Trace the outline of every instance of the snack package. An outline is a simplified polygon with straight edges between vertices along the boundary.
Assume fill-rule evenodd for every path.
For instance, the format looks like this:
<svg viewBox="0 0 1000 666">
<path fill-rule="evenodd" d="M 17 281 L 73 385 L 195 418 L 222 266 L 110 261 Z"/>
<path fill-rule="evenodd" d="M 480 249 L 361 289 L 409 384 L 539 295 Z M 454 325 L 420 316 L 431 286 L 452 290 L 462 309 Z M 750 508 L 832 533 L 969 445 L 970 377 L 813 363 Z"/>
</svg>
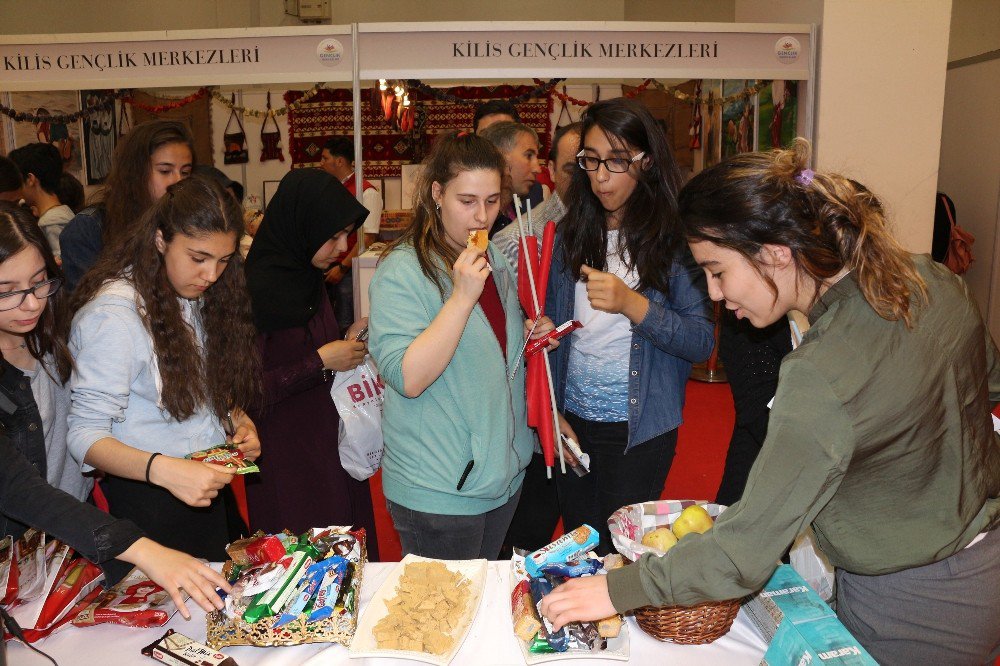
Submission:
<svg viewBox="0 0 1000 666">
<path fill-rule="evenodd" d="M 14 556 L 18 572 L 18 585 L 17 598 L 22 602 L 36 598 L 42 593 L 45 583 L 45 533 L 29 528 L 22 537 L 15 545 Z"/>
<path fill-rule="evenodd" d="M 522 579 L 515 587 L 511 595 L 512 619 L 515 633 L 522 641 L 529 642 L 533 640 L 541 627 L 541 623 L 538 618 L 528 581 Z"/>
<path fill-rule="evenodd" d="M 304 575 L 307 567 L 314 561 L 305 550 L 298 550 L 291 555 L 291 561 L 287 569 L 271 587 L 252 602 L 242 616 L 247 623 L 254 623 L 266 617 L 270 617 L 278 613 L 291 595 L 299 581 Z"/>
<path fill-rule="evenodd" d="M 143 572 L 136 568 L 117 584 L 102 593 L 97 599 L 76 615 L 72 621 L 73 625 L 83 627 L 106 623 L 110 623 L 139 628 L 157 627 L 166 624 L 176 608 L 166 591 L 147 577 Z M 189 596 L 182 592 L 185 599 Z"/>
<path fill-rule="evenodd" d="M 310 565 L 295 591 L 282 610 L 282 614 L 274 624 L 275 628 L 281 627 L 297 619 L 309 603 L 316 597 L 327 572 L 332 568 L 338 568 L 346 572 L 347 562 L 343 557 L 333 556 L 327 559 Z"/>
<path fill-rule="evenodd" d="M 569 578 L 593 575 L 601 571 L 603 564 L 600 559 L 592 558 L 576 560 L 565 562 L 549 562 L 540 567 L 542 573 Z"/>
<path fill-rule="evenodd" d="M 13 540 L 9 535 L 0 540 L 0 605 L 9 606 L 16 600 L 18 591 L 18 569 Z"/>
<path fill-rule="evenodd" d="M 230 657 L 171 629 L 161 638 L 141 650 L 141 654 L 173 666 L 238 666 L 237 662 Z"/>
<path fill-rule="evenodd" d="M 243 566 L 253 566 L 281 560 L 286 554 L 285 544 L 276 535 L 265 535 L 267 536 L 245 538 L 232 542 L 225 550 L 235 564 Z"/>
<path fill-rule="evenodd" d="M 82 558 L 76 558 L 72 560 L 66 560 L 61 569 L 57 582 L 48 593 L 34 626 L 35 630 L 42 631 L 48 629 L 64 618 L 81 600 L 93 591 L 104 577 L 103 572 L 98 566 Z"/>
<path fill-rule="evenodd" d="M 334 561 L 333 565 L 324 571 L 317 589 L 311 612 L 308 617 L 308 622 L 312 623 L 332 616 L 341 590 L 344 585 L 348 567 L 348 562 L 344 557 L 334 556 L 328 559 Z"/>
<path fill-rule="evenodd" d="M 552 563 L 561 563 L 585 558 L 590 550 L 597 547 L 599 540 L 599 533 L 588 525 L 584 524 L 558 538 L 557 540 L 532 553 L 525 561 L 525 568 L 528 575 L 532 577 L 541 576 L 541 566 Z"/>
<path fill-rule="evenodd" d="M 539 577 L 532 577 L 529 583 L 531 592 L 536 604 L 536 609 L 541 620 L 544 628 L 547 633 L 547 641 L 554 651 L 559 652 L 565 652 L 569 647 L 569 639 L 566 627 L 561 628 L 558 632 L 553 631 L 553 626 L 549 620 L 543 615 L 540 609 L 542 601 L 554 588 L 551 582 L 545 578 Z"/>
<path fill-rule="evenodd" d="M 246 474 L 260 471 L 256 464 L 246 459 L 242 451 L 234 446 L 227 444 L 188 454 L 184 458 L 214 464 L 228 468 L 235 468 L 236 474 Z"/>
<path fill-rule="evenodd" d="M 484 229 L 470 231 L 467 242 L 467 248 L 471 249 L 475 249 L 481 252 L 487 252 L 489 240 L 488 235 L 488 230 Z"/>
</svg>

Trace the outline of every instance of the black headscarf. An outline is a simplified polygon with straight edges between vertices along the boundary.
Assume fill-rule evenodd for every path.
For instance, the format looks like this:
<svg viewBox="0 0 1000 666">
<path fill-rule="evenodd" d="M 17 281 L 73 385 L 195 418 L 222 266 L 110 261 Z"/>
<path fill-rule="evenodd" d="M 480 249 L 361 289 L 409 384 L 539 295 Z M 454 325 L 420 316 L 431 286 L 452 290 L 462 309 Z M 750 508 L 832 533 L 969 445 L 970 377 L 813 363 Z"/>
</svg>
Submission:
<svg viewBox="0 0 1000 666">
<path fill-rule="evenodd" d="M 337 179 L 322 170 L 308 168 L 291 171 L 282 179 L 276 192 L 268 204 L 263 221 L 256 234 L 246 262 L 246 275 L 257 329 L 264 332 L 303 326 L 316 314 L 322 298 L 326 297 L 323 271 L 312 265 L 311 260 L 321 246 L 342 230 L 359 226 L 369 213 Z"/>
</svg>

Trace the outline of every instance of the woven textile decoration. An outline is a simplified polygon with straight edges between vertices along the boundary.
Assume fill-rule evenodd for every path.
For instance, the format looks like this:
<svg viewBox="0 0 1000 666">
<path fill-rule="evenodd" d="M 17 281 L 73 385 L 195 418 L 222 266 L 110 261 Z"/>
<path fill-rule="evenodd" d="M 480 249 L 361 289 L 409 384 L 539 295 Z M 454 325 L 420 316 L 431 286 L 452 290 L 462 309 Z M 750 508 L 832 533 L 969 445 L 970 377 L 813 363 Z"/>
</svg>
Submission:
<svg viewBox="0 0 1000 666">
<path fill-rule="evenodd" d="M 417 129 L 409 133 L 401 133 L 384 120 L 384 116 L 374 114 L 367 103 L 362 102 L 362 146 L 364 176 L 370 178 L 400 177 L 402 165 L 421 161 L 438 135 L 456 129 L 471 129 L 475 106 L 435 100 L 416 90 L 410 92 L 410 99 L 418 111 Z M 318 94 L 289 113 L 289 150 L 294 168 L 319 166 L 323 144 L 333 136 L 353 136 L 352 93 L 351 89 L 323 89 Z M 552 100 L 548 97 L 517 104 L 517 108 L 523 122 L 538 131 L 541 146 L 541 156 L 547 156 L 550 143 Z M 499 86 L 495 87 L 459 87 L 447 89 L 447 93 L 463 99 L 482 101 L 496 98 L 509 99 L 533 89 L 527 86 Z M 287 91 L 284 96 L 285 104 L 291 104 L 302 96 L 302 91 Z"/>
</svg>

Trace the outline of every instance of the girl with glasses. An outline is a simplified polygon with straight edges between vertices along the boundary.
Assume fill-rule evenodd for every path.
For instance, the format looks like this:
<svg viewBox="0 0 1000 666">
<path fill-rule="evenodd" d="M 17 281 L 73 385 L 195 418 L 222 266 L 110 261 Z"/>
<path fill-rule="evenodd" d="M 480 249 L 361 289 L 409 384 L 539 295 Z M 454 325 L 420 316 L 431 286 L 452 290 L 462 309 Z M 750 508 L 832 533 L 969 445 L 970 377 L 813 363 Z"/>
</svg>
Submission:
<svg viewBox="0 0 1000 666">
<path fill-rule="evenodd" d="M 228 468 L 186 459 L 184 455 L 232 442 L 252 461 L 259 455 L 260 445 L 254 424 L 244 412 L 259 396 L 259 357 L 237 241 L 243 232 L 242 212 L 237 202 L 214 182 L 196 177 L 177 182 L 137 221 L 131 234 L 119 235 L 73 293 L 73 319 L 68 343 L 76 365 L 71 379 L 72 403 L 69 419 L 69 448 L 86 471 L 95 468 L 106 473 L 102 485 L 113 515 L 131 520 L 163 545 L 215 561 L 223 558 L 225 545 L 241 531 L 228 485 L 234 476 Z M 228 437 L 222 424 L 231 422 L 235 433 Z"/>
<path fill-rule="evenodd" d="M 66 443 L 66 420 L 69 407 L 69 389 L 65 385 L 69 378 L 72 362 L 64 340 L 57 332 L 57 319 L 63 315 L 63 294 L 60 290 L 62 276 L 44 236 L 26 209 L 0 201 L 0 374 L 0 423 L 13 444 L 49 483 L 80 500 L 87 499 L 93 486 L 93 479 L 82 474 L 79 467 L 69 455 Z M 0 536 L 10 534 L 18 539 L 27 526 L 0 516 Z"/>
<path fill-rule="evenodd" d="M 600 553 L 610 552 L 607 518 L 622 505 L 659 499 L 674 454 L 686 383 L 692 363 L 707 359 L 713 344 L 713 329 L 704 281 L 677 231 L 678 171 L 662 129 L 641 104 L 622 98 L 595 103 L 583 115 L 578 165 L 567 194 L 568 213 L 560 224 L 553 254 L 544 318 L 532 335 L 537 338 L 567 320 L 577 319 L 585 325 L 566 338 L 550 357 L 562 433 L 576 439 L 591 459 L 590 475 L 557 474 L 559 498 L 564 524 L 568 530 L 586 522 L 601 533 Z"/>
</svg>

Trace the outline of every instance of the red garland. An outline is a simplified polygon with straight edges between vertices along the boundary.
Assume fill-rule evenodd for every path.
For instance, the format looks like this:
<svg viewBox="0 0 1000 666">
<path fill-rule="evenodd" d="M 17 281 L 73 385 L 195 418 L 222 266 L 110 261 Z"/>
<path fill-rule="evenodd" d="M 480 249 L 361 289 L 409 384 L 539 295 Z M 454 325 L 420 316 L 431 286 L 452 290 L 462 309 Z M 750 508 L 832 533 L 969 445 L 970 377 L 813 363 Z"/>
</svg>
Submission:
<svg viewBox="0 0 1000 666">
<path fill-rule="evenodd" d="M 581 100 L 560 92 L 554 86 L 551 93 L 563 102 L 582 107 L 586 107 L 594 103 L 593 102 Z M 633 91 L 622 95 L 627 98 L 634 98 L 646 90 L 653 82 L 653 78 L 647 78 Z M 540 79 L 534 78 L 535 85 L 541 85 L 545 83 Z"/>
<path fill-rule="evenodd" d="M 206 87 L 202 87 L 194 93 L 186 97 L 169 102 L 165 104 L 152 106 L 137 102 L 133 97 L 124 97 L 123 101 L 133 106 L 148 112 L 156 114 L 179 108 L 192 103 L 205 96 L 210 90 Z"/>
</svg>

